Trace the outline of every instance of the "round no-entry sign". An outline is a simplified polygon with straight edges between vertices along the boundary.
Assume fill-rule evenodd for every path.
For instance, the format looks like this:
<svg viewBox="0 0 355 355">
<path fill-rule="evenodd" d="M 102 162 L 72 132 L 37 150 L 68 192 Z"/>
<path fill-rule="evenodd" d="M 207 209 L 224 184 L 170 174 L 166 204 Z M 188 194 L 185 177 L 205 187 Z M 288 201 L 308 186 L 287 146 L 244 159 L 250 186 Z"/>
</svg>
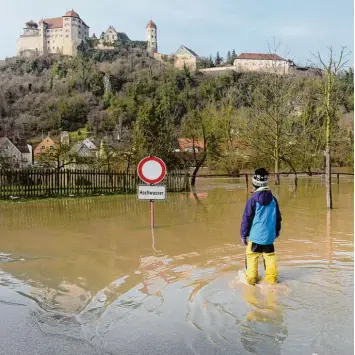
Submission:
<svg viewBox="0 0 355 355">
<path fill-rule="evenodd" d="M 164 162 L 159 158 L 154 156 L 146 157 L 139 162 L 137 169 L 138 174 L 141 180 L 147 184 L 151 184 L 152 185 L 157 184 L 162 181 L 165 177 L 166 173 L 166 166 Z"/>
</svg>

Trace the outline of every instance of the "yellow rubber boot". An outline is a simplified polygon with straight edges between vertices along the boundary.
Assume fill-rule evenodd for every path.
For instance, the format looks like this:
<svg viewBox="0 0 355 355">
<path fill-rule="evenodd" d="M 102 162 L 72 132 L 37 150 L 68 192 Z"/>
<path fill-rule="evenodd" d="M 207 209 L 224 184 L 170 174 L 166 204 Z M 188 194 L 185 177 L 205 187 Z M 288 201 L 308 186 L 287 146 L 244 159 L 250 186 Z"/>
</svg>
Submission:
<svg viewBox="0 0 355 355">
<path fill-rule="evenodd" d="M 265 262 L 265 269 L 266 267 L 265 273 L 265 277 L 266 281 L 272 284 L 279 282 L 278 281 L 278 273 L 275 253 L 263 253 L 263 255 Z"/>
<path fill-rule="evenodd" d="M 247 246 L 246 253 L 246 262 L 247 266 L 246 275 L 246 279 L 249 284 L 254 285 L 258 282 L 258 258 L 260 257 L 261 253 L 256 253 L 251 250 L 252 242 L 249 241 Z"/>
</svg>

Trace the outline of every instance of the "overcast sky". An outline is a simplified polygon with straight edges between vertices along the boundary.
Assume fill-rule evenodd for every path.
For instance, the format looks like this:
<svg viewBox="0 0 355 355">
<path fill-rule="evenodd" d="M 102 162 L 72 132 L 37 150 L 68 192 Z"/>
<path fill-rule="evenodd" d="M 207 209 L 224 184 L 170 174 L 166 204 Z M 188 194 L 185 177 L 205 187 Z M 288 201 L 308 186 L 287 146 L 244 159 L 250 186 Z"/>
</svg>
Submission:
<svg viewBox="0 0 355 355">
<path fill-rule="evenodd" d="M 157 23 L 159 52 L 169 54 L 175 52 L 182 43 L 202 56 L 215 55 L 218 50 L 223 58 L 229 49 L 235 49 L 237 53 L 246 52 L 269 52 L 268 45 L 276 40 L 279 54 L 294 60 L 297 64 L 305 64 L 314 57 L 310 54 L 318 51 L 323 55 L 327 55 L 327 47 L 333 46 L 338 52 L 341 46 L 347 46 L 351 53 L 350 60 L 353 64 L 354 32 L 354 19 L 353 0 L 307 0 L 290 1 L 273 0 L 269 1 L 261 0 L 149 0 L 102 0 L 98 1 L 74 0 L 49 1 L 45 0 L 1 0 L 1 14 L 0 60 L 16 54 L 16 42 L 27 20 L 38 21 L 42 18 L 58 17 L 73 8 L 90 27 L 90 35 L 94 32 L 98 35 L 111 24 L 120 32 L 124 32 L 133 40 L 145 40 L 145 25 L 151 18 Z"/>
</svg>

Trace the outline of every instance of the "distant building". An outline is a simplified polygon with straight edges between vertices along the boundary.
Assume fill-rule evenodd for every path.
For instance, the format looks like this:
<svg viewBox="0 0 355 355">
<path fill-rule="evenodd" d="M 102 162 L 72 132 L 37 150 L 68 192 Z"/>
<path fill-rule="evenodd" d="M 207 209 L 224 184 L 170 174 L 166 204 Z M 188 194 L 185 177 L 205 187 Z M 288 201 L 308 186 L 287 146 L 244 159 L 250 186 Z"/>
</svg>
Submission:
<svg viewBox="0 0 355 355">
<path fill-rule="evenodd" d="M 80 157 L 98 157 L 98 149 L 96 146 L 90 139 L 86 138 L 85 140 L 78 142 L 71 148 L 70 152 L 71 154 L 75 154 Z"/>
<path fill-rule="evenodd" d="M 250 53 L 240 53 L 234 61 L 234 67 L 237 72 L 263 72 L 267 73 L 288 74 L 293 63 L 289 60 L 284 59 L 276 54 Z"/>
<path fill-rule="evenodd" d="M 6 168 L 10 167 L 12 168 L 21 169 L 28 168 L 32 166 L 32 147 L 24 142 L 19 142 L 15 144 L 7 137 L 2 137 L 0 140 L 0 168 Z"/>
<path fill-rule="evenodd" d="M 199 61 L 199 57 L 195 52 L 188 48 L 182 45 L 181 45 L 174 55 L 174 67 L 178 69 L 182 69 L 186 66 L 189 70 L 194 71 L 196 71 L 197 67 L 197 62 Z"/>
<path fill-rule="evenodd" d="M 60 17 L 43 19 L 37 23 L 31 20 L 27 22 L 22 35 L 17 42 L 17 55 L 21 56 L 52 54 L 56 53 L 65 55 L 74 56 L 77 54 L 77 47 L 89 37 L 89 28 L 86 24 L 74 10 L 72 10 L 65 13 L 65 15 Z"/>
<path fill-rule="evenodd" d="M 47 137 L 43 139 L 41 143 L 37 145 L 37 146 L 34 150 L 34 160 L 37 161 L 40 159 L 41 154 L 45 154 L 54 155 L 54 152 L 56 148 L 56 144 L 48 135 Z"/>
<path fill-rule="evenodd" d="M 158 53 L 158 46 L 157 31 L 157 27 L 155 23 L 154 23 L 151 19 L 146 26 L 146 35 L 147 47 L 147 51 L 151 54 Z"/>
<path fill-rule="evenodd" d="M 129 37 L 125 33 L 121 32 L 117 32 L 115 28 L 113 26 L 109 26 L 109 27 L 106 31 L 101 34 L 97 47 L 99 49 L 105 50 L 109 49 L 113 49 L 115 48 L 113 45 L 115 42 L 120 40 L 123 41 L 130 41 Z M 95 34 L 91 37 L 93 40 L 97 39 Z"/>
<path fill-rule="evenodd" d="M 175 152 L 194 152 L 194 149 L 196 153 L 204 150 L 204 145 L 203 141 L 199 140 L 195 140 L 188 138 L 179 138 L 178 141 L 178 146 L 175 150 Z"/>
</svg>

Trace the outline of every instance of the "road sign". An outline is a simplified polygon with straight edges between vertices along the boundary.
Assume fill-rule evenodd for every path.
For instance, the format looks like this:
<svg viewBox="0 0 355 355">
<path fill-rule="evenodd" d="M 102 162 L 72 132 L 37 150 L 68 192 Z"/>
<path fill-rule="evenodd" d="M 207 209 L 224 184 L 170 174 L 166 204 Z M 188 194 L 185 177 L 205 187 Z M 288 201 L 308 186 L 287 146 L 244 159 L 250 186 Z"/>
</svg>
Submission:
<svg viewBox="0 0 355 355">
<path fill-rule="evenodd" d="M 166 186 L 164 185 L 153 185 L 155 186 L 149 185 L 138 185 L 137 194 L 138 201 L 139 200 L 151 200 L 149 201 L 158 200 L 165 200 L 166 198 Z"/>
<path fill-rule="evenodd" d="M 157 184 L 162 181 L 165 177 L 166 173 L 166 166 L 162 159 L 152 156 L 143 158 L 138 165 L 137 170 L 139 176 L 141 180 L 147 184 L 153 185 Z"/>
</svg>

